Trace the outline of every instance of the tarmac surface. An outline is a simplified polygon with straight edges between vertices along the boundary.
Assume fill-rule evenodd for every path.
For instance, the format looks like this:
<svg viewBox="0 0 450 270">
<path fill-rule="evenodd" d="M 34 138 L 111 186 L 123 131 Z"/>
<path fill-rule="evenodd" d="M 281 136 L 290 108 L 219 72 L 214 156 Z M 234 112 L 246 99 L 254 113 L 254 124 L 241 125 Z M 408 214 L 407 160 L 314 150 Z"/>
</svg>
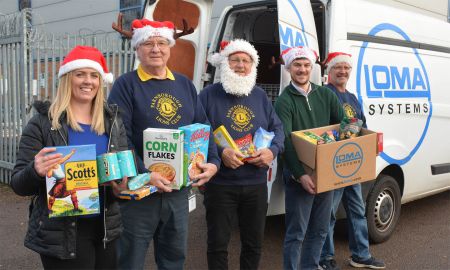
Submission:
<svg viewBox="0 0 450 270">
<path fill-rule="evenodd" d="M 450 191 L 403 205 L 399 223 L 394 234 L 387 242 L 371 246 L 372 255 L 385 261 L 388 269 L 405 269 L 420 270 L 424 269 L 443 270 L 450 269 Z M 0 269 L 42 269 L 39 256 L 22 245 L 27 226 L 29 198 L 16 196 L 7 185 L 0 184 Z M 206 225 L 201 196 L 197 196 L 197 209 L 190 214 L 188 251 L 185 269 L 191 269 L 200 270 L 207 269 L 206 256 Z M 282 246 L 284 234 L 284 216 L 267 217 L 265 238 L 260 269 L 274 270 L 282 268 Z M 336 256 L 338 264 L 342 270 L 355 268 L 349 267 L 347 262 L 349 255 L 345 221 L 338 221 L 335 234 Z M 229 247 L 229 269 L 239 269 L 239 237 L 238 232 L 236 228 Z M 153 249 L 148 252 L 146 263 L 146 269 L 156 269 L 153 259 Z"/>
</svg>

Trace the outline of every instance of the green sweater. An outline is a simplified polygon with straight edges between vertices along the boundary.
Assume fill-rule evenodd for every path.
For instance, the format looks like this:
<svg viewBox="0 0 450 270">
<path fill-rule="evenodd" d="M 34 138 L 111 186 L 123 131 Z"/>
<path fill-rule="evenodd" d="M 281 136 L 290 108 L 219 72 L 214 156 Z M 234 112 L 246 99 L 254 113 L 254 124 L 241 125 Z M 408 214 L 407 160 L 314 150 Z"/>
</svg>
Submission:
<svg viewBox="0 0 450 270">
<path fill-rule="evenodd" d="M 283 124 L 285 136 L 285 150 L 283 156 L 284 163 L 296 179 L 305 174 L 302 162 L 298 160 L 296 152 L 291 139 L 291 132 L 325 126 L 340 123 L 344 116 L 344 112 L 340 103 L 336 95 L 328 88 L 311 83 L 311 90 L 306 97 L 302 94 L 290 84 L 286 87 L 282 93 L 277 99 L 275 103 L 275 110 Z"/>
</svg>

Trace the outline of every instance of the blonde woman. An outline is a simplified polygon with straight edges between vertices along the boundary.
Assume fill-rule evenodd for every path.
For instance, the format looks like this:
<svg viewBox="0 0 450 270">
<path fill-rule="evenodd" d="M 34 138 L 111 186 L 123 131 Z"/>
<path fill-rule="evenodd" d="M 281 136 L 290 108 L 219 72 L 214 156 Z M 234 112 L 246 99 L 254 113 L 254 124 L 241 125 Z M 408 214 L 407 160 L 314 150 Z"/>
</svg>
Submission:
<svg viewBox="0 0 450 270">
<path fill-rule="evenodd" d="M 30 217 L 28 229 L 25 239 L 25 246 L 40 254 L 44 269 L 116 269 L 116 241 L 122 229 L 119 207 L 110 186 L 99 187 L 101 215 L 78 217 L 63 217 L 49 219 L 48 215 L 51 205 L 47 204 L 46 193 L 45 175 L 53 170 L 63 157 L 59 154 L 52 153 L 57 149 L 44 147 L 71 145 L 95 144 L 98 155 L 106 152 L 127 150 L 126 133 L 119 115 L 117 106 L 105 105 L 105 94 L 102 83 L 112 81 L 112 75 L 108 73 L 105 59 L 100 51 L 93 47 L 77 46 L 66 56 L 59 70 L 59 84 L 56 96 L 53 102 L 36 102 L 34 106 L 38 112 L 29 122 L 25 128 L 21 138 L 17 160 L 13 172 L 11 186 L 19 196 L 34 196 L 30 208 Z M 51 197 L 55 198 L 71 196 L 74 207 L 77 202 L 76 195 L 66 191 L 64 183 L 59 183 L 58 187 L 51 190 Z"/>
</svg>

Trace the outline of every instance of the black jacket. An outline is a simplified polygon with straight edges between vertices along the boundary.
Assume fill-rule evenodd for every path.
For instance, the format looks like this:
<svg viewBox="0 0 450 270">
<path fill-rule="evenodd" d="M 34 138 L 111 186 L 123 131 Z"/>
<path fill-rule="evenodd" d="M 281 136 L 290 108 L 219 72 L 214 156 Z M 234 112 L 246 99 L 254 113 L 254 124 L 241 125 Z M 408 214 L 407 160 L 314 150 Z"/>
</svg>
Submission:
<svg viewBox="0 0 450 270">
<path fill-rule="evenodd" d="M 64 114 L 60 120 L 62 128 L 56 130 L 51 127 L 51 123 L 48 116 L 49 102 L 36 102 L 34 106 L 38 112 L 28 123 L 24 129 L 20 140 L 18 156 L 12 173 L 11 186 L 15 193 L 22 196 L 34 196 L 30 205 L 29 222 L 28 229 L 25 239 L 25 246 L 43 255 L 52 256 L 62 259 L 72 259 L 76 257 L 76 247 L 77 217 L 49 218 L 48 213 L 45 177 L 40 177 L 34 169 L 34 156 L 45 146 L 63 146 L 68 144 L 68 127 Z M 121 119 L 118 114 L 118 106 L 112 105 L 105 105 L 105 130 L 109 137 L 108 152 L 126 150 L 127 146 L 126 132 Z M 112 192 L 111 187 L 99 187 L 105 189 L 104 208 L 104 234 L 103 241 L 108 242 L 115 239 L 120 235 L 122 228 L 119 205 Z"/>
</svg>

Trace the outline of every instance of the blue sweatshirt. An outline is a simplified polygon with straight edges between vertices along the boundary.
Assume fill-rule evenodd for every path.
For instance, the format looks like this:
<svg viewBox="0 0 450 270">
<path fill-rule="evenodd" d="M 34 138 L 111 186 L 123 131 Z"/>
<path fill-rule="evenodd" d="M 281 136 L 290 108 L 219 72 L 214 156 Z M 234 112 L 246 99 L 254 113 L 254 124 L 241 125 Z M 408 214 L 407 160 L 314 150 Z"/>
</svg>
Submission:
<svg viewBox="0 0 450 270">
<path fill-rule="evenodd" d="M 254 87 L 251 93 L 247 96 L 240 97 L 226 93 L 223 88 L 221 83 L 216 83 L 205 88 L 199 93 L 200 100 L 205 110 L 213 130 L 216 129 L 223 124 L 234 140 L 238 139 L 250 133 L 253 137 L 257 128 L 261 127 L 268 131 L 273 131 L 275 135 L 270 148 L 275 158 L 284 148 L 284 136 L 282 124 L 275 112 L 264 90 L 258 87 Z M 246 163 L 235 170 L 227 167 L 222 164 L 219 171 L 209 182 L 224 185 L 252 185 L 266 183 L 267 174 L 267 168 L 262 168 Z M 218 149 L 220 155 L 224 149 Z"/>
<path fill-rule="evenodd" d="M 174 81 L 168 78 L 163 80 L 157 79 L 141 80 L 138 75 L 137 71 L 132 71 L 121 76 L 115 81 L 108 99 L 108 103 L 113 104 L 117 104 L 121 110 L 121 114 L 127 133 L 129 148 L 134 149 L 137 154 L 137 164 L 139 173 L 148 172 L 143 162 L 143 131 L 150 127 L 155 128 L 178 129 L 178 127 L 195 123 L 200 123 L 209 124 L 204 111 L 199 101 L 195 87 L 187 77 L 177 73 L 173 73 Z M 211 134 L 208 158 L 208 162 L 213 163 L 219 168 L 221 162 Z"/>
<path fill-rule="evenodd" d="M 345 89 L 345 93 L 340 92 L 333 84 L 327 84 L 326 87 L 332 90 L 337 96 L 341 104 L 342 104 L 345 115 L 349 118 L 353 118 L 355 117 L 362 120 L 363 122 L 363 128 L 367 128 L 365 115 L 364 114 L 362 110 L 361 106 L 357 99 L 355 95 L 346 90 Z"/>
</svg>

